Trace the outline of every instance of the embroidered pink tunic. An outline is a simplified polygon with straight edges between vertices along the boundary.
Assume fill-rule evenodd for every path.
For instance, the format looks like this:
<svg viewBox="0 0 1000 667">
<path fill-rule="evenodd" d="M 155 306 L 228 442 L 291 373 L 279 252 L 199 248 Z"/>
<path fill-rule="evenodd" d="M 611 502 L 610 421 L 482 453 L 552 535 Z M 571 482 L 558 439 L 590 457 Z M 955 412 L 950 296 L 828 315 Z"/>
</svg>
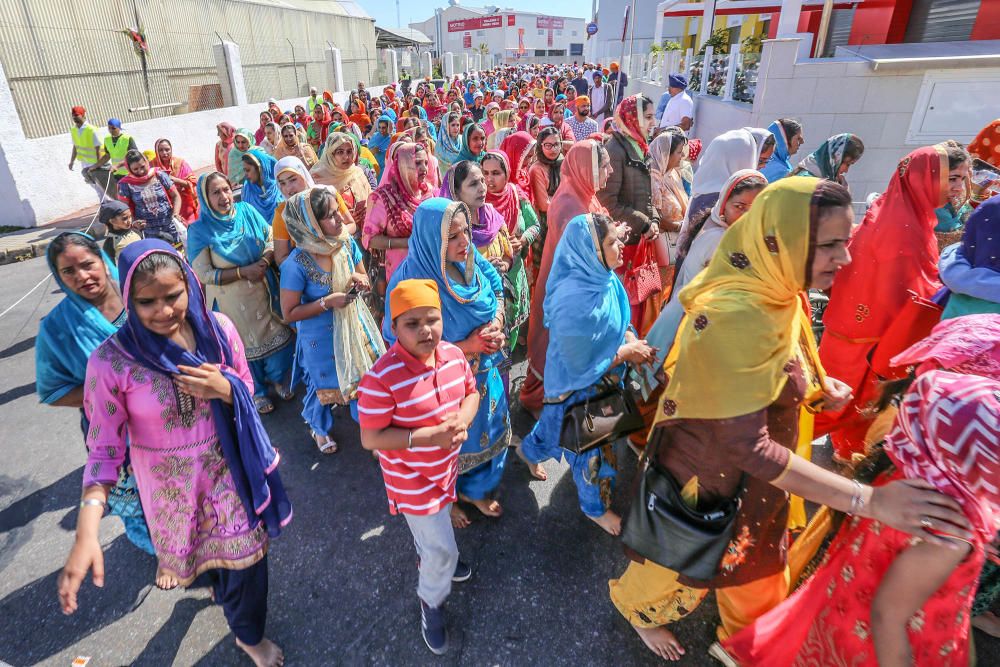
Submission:
<svg viewBox="0 0 1000 667">
<path fill-rule="evenodd" d="M 222 453 L 209 403 L 178 392 L 170 376 L 142 367 L 123 351 L 112 337 L 96 349 L 88 362 L 83 405 L 90 422 L 87 444 L 89 452 L 83 480 L 84 488 L 97 484 L 115 484 L 125 455 L 127 431 L 132 468 L 160 567 L 176 576 L 182 585 L 189 585 L 200 573 L 214 568 L 243 569 L 262 559 L 269 543 L 263 523 L 252 530 Z M 241 341 L 232 322 L 223 315 L 216 313 L 228 340 L 235 366 L 232 370 L 253 392 L 253 383 Z"/>
</svg>

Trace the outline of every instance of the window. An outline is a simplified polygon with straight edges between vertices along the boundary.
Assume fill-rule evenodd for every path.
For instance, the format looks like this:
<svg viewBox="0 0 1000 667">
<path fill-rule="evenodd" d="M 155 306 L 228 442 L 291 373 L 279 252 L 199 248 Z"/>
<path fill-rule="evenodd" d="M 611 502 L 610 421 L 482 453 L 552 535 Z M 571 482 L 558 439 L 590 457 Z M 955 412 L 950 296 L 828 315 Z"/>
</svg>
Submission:
<svg viewBox="0 0 1000 667">
<path fill-rule="evenodd" d="M 545 30 L 541 29 L 540 28 L 537 32 L 538 36 L 544 36 L 545 34 Z"/>
<path fill-rule="evenodd" d="M 535 49 L 534 52 L 535 57 L 545 57 L 547 52 L 543 49 Z"/>
<path fill-rule="evenodd" d="M 556 49 L 554 50 L 548 50 L 548 51 L 547 55 L 552 56 L 565 56 L 566 54 L 566 50 L 564 49 Z"/>
<path fill-rule="evenodd" d="M 476 32 L 476 36 L 478 37 L 482 37 L 485 36 L 485 32 L 484 30 L 480 30 Z"/>
<path fill-rule="evenodd" d="M 576 37 L 578 35 L 578 31 L 574 30 L 570 32 L 572 37 Z"/>
<path fill-rule="evenodd" d="M 570 56 L 583 56 L 583 43 L 571 43 L 569 46 Z"/>
<path fill-rule="evenodd" d="M 558 36 L 562 36 L 564 30 L 558 29 L 556 30 L 555 31 L 555 35 Z"/>
</svg>

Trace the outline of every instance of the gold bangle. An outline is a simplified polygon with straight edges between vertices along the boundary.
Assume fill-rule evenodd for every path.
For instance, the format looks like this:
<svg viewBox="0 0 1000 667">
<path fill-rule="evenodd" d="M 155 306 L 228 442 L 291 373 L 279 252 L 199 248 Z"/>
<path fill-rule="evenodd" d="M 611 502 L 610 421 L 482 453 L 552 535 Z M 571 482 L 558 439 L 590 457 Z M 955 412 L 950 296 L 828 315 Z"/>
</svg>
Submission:
<svg viewBox="0 0 1000 667">
<path fill-rule="evenodd" d="M 236 267 L 236 275 L 238 280 L 241 280 L 242 278 L 240 272 L 240 267 Z"/>
</svg>

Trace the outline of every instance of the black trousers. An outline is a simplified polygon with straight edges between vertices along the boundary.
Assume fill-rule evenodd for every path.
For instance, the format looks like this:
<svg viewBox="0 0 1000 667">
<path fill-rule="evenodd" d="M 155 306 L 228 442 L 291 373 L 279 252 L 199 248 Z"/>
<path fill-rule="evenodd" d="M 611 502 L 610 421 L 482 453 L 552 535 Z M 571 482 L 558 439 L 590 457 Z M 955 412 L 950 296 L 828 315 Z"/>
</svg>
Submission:
<svg viewBox="0 0 1000 667">
<path fill-rule="evenodd" d="M 222 606 L 228 625 L 235 636 L 243 643 L 252 646 L 260 643 L 264 636 L 267 612 L 268 580 L 267 555 L 259 561 L 246 569 L 239 570 L 217 569 L 208 573 L 215 596 L 215 601 Z"/>
</svg>

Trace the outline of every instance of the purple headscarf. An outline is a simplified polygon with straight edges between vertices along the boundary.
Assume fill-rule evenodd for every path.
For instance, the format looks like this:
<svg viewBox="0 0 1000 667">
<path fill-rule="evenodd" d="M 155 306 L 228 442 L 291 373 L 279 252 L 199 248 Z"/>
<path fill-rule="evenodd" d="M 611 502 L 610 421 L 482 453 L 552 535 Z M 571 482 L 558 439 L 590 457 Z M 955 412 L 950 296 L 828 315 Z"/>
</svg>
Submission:
<svg viewBox="0 0 1000 667">
<path fill-rule="evenodd" d="M 178 365 L 197 367 L 204 363 L 233 365 L 230 347 L 226 342 L 226 335 L 216 319 L 207 309 L 200 284 L 193 270 L 171 245 L 159 240 L 147 239 L 131 244 L 121 251 L 118 261 L 119 274 L 123 280 L 122 291 L 128 316 L 126 322 L 116 335 L 119 345 L 140 364 L 151 370 L 172 376 L 179 373 Z M 244 382 L 230 371 L 223 369 L 222 373 L 231 384 L 233 404 L 231 409 L 218 399 L 210 400 L 213 418 L 223 454 L 251 526 L 256 527 L 263 520 L 270 537 L 276 537 L 292 517 L 292 508 L 277 470 L 279 455 L 274 449 L 256 411 L 250 391 Z M 155 252 L 173 256 L 184 270 L 188 297 L 187 321 L 192 328 L 196 343 L 194 352 L 189 352 L 168 339 L 147 329 L 132 312 L 130 292 L 133 272 L 142 260 Z"/>
<path fill-rule="evenodd" d="M 503 216 L 490 204 L 486 203 L 478 210 L 478 220 L 470 222 L 472 241 L 477 248 L 484 248 L 492 243 L 505 223 Z M 466 160 L 455 164 L 446 172 L 437 195 L 455 201 L 459 201 L 457 194 L 460 188 L 459 184 L 455 182 L 456 168 Z"/>
</svg>

